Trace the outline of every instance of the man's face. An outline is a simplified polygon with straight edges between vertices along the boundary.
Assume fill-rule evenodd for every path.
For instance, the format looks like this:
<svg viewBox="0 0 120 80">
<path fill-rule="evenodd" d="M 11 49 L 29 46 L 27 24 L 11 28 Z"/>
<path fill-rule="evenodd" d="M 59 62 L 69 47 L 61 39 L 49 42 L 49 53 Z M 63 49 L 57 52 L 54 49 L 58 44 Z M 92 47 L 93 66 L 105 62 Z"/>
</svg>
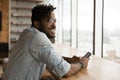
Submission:
<svg viewBox="0 0 120 80">
<path fill-rule="evenodd" d="M 56 23 L 55 25 L 56 21 L 55 15 L 52 11 L 50 15 L 51 17 L 49 20 L 46 18 L 42 20 L 39 27 L 41 28 L 39 30 L 45 33 L 48 37 L 49 38 L 55 38 L 56 27 Z"/>
</svg>

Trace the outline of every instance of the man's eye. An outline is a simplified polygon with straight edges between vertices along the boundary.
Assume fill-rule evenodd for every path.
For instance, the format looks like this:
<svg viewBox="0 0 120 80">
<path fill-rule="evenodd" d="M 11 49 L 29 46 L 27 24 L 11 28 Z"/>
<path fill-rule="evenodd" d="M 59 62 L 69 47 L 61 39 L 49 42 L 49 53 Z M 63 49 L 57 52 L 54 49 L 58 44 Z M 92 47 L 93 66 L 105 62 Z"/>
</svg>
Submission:
<svg viewBox="0 0 120 80">
<path fill-rule="evenodd" d="M 49 23 L 53 24 L 54 23 L 57 21 L 54 19 L 49 19 Z"/>
</svg>

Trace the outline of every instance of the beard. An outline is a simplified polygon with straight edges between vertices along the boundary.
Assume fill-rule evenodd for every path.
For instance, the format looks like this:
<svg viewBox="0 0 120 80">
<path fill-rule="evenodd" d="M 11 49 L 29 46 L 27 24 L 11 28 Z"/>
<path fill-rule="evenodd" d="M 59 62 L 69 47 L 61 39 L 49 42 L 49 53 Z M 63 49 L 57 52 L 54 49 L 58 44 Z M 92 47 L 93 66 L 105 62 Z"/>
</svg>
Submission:
<svg viewBox="0 0 120 80">
<path fill-rule="evenodd" d="M 54 30 L 55 30 L 55 26 L 52 26 L 47 29 L 49 30 L 45 30 L 44 26 L 40 25 L 38 29 L 40 31 L 46 34 L 46 35 L 53 44 L 55 41 L 55 31 L 53 35 L 51 31 Z"/>
</svg>

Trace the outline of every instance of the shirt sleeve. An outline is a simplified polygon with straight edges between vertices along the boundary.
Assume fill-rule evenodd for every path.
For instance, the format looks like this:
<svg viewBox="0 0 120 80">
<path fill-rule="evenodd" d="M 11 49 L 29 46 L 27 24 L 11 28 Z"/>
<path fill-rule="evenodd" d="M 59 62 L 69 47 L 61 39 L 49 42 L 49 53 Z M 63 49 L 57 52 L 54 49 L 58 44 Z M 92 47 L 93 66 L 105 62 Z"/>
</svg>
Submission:
<svg viewBox="0 0 120 80">
<path fill-rule="evenodd" d="M 63 59 L 62 56 L 58 55 L 54 50 L 52 47 L 48 46 L 47 45 L 45 49 L 48 49 L 44 51 L 45 52 L 38 57 L 42 57 L 41 60 L 41 61 L 45 63 L 49 68 L 50 69 L 54 72 L 55 72 L 55 73 L 58 77 L 62 77 L 63 76 L 68 72 L 70 68 L 70 64 Z"/>
<path fill-rule="evenodd" d="M 58 55 L 55 51 L 48 39 L 45 35 L 42 35 L 42 38 L 41 35 L 35 35 L 35 36 L 32 41 L 30 48 L 30 53 L 37 59 L 35 60 L 39 60 L 37 61 L 45 64 L 48 66 L 49 70 L 50 69 L 55 72 L 55 73 L 58 77 L 62 77 L 63 76 L 68 72 L 70 68 L 70 64 L 63 59 L 62 56 Z"/>
</svg>

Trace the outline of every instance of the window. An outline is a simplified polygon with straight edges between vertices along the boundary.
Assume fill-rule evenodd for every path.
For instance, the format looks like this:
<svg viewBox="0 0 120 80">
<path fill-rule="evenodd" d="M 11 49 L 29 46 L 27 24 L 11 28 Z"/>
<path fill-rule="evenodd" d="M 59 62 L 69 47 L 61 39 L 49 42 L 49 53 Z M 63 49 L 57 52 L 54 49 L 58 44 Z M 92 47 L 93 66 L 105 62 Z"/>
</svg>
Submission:
<svg viewBox="0 0 120 80">
<path fill-rule="evenodd" d="M 93 0 L 92 1 L 90 0 L 57 0 L 58 2 L 57 8 L 58 10 L 57 16 L 58 20 L 57 19 L 58 23 L 57 36 L 58 37 L 56 41 L 60 43 L 62 43 L 68 45 L 72 47 L 77 48 L 80 50 L 80 53 L 86 53 L 88 51 L 92 52 L 93 44 Z M 54 1 L 56 0 L 51 0 L 51 3 L 52 1 L 55 6 Z"/>
<path fill-rule="evenodd" d="M 108 59 L 113 60 L 120 63 L 120 1 L 118 0 L 104 0 L 104 30 L 103 34 L 104 32 L 103 43 L 103 57 Z"/>
<path fill-rule="evenodd" d="M 71 33 L 71 24 L 70 26 L 71 22 L 71 0 L 63 0 L 63 27 L 62 25 L 63 31 L 63 44 L 65 44 L 70 46 L 70 41 L 71 43 L 70 39 L 71 39 L 70 33 L 71 35 L 70 31 Z"/>
<path fill-rule="evenodd" d="M 78 27 L 77 25 L 78 29 L 78 37 L 77 35 L 78 39 L 78 48 L 81 52 L 82 53 L 86 53 L 84 52 L 88 51 L 92 52 L 93 44 L 93 0 L 78 0 L 78 19 L 77 17 L 78 21 Z"/>
<path fill-rule="evenodd" d="M 120 63 L 120 24 L 120 2 L 119 0 L 57 0 L 58 2 L 59 11 L 57 12 L 59 13 L 58 18 L 59 25 L 57 26 L 61 27 L 62 25 L 62 29 L 59 28 L 58 31 L 61 32 L 62 32 L 60 37 L 58 34 L 57 36 L 62 38 L 57 41 L 62 41 L 61 43 L 70 45 L 72 47 L 78 48 L 82 54 L 88 51 L 92 52 L 92 51 L 94 52 L 96 56 L 103 57 L 107 59 L 113 60 Z M 93 25 L 94 27 L 94 36 L 93 33 Z M 93 35 L 94 37 L 94 46 L 93 43 Z M 93 13 L 94 11 L 94 15 L 93 17 Z"/>
</svg>

